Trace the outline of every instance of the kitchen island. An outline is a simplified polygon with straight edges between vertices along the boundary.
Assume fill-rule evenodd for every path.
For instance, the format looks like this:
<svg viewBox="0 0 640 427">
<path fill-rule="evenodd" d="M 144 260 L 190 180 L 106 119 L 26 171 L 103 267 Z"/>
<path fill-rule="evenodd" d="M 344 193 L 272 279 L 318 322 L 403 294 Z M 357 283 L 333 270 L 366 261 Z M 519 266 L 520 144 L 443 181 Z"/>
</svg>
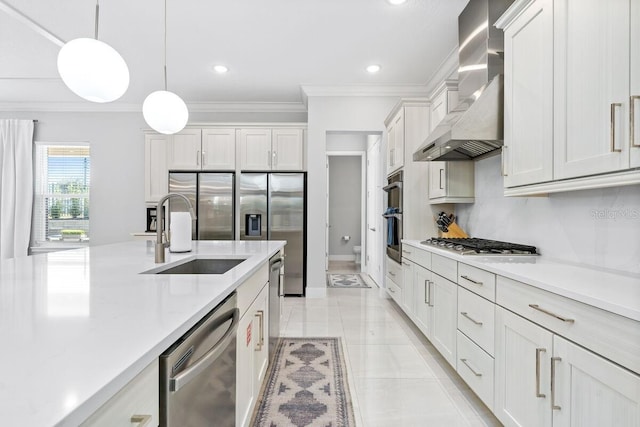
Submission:
<svg viewBox="0 0 640 427">
<path fill-rule="evenodd" d="M 58 252 L 7 260 L 0 263 L 0 338 L 3 344 L 0 360 L 5 369 L 0 382 L 0 415 L 3 425 L 38 426 L 76 426 L 98 409 L 219 303 L 236 289 L 285 245 L 284 241 L 194 241 L 192 253 L 167 253 L 166 265 L 174 265 L 196 257 L 215 258 L 247 258 L 223 275 L 185 275 L 143 274 L 150 270 L 156 270 L 153 242 L 136 241 L 131 242 Z"/>
</svg>

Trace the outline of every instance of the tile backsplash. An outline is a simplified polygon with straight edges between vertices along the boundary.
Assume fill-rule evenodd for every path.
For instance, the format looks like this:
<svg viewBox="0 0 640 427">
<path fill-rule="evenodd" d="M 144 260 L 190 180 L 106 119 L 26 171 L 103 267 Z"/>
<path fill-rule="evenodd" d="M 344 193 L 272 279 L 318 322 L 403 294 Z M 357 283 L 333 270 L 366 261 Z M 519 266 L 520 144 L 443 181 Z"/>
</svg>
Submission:
<svg viewBox="0 0 640 427">
<path fill-rule="evenodd" d="M 496 156 L 475 162 L 475 204 L 456 206 L 459 225 L 472 236 L 535 245 L 543 255 L 556 259 L 626 273 L 640 274 L 640 185 L 550 194 L 546 197 L 503 197 L 503 179 L 500 174 L 500 156 Z"/>
</svg>

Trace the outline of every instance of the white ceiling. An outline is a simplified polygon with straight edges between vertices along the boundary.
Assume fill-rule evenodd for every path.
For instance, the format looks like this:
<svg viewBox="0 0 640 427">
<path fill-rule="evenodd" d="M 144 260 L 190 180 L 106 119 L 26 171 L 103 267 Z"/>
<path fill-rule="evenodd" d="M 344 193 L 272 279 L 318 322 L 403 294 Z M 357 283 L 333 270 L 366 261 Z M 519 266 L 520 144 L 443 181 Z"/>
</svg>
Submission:
<svg viewBox="0 0 640 427">
<path fill-rule="evenodd" d="M 302 103 L 301 86 L 346 87 L 370 87 L 424 85 L 442 62 L 457 44 L 457 17 L 469 0 L 410 0 L 403 6 L 393 6 L 382 0 L 167 0 L 167 48 L 168 86 L 189 104 L 210 103 Z M 99 39 L 111 45 L 123 56 L 129 67 L 131 83 L 127 93 L 115 105 L 140 106 L 148 93 L 163 88 L 163 30 L 164 2 L 160 0 L 101 0 Z M 56 62 L 59 47 L 18 20 L 0 10 L 0 103 L 85 103 L 66 88 L 58 76 Z M 65 41 L 80 37 L 93 37 L 95 1 L 87 0 L 1 0 Z M 226 75 L 217 75 L 211 70 L 214 64 L 226 64 L 230 70 Z M 379 63 L 383 69 L 377 74 L 369 75 L 364 68 L 371 63 Z"/>
</svg>

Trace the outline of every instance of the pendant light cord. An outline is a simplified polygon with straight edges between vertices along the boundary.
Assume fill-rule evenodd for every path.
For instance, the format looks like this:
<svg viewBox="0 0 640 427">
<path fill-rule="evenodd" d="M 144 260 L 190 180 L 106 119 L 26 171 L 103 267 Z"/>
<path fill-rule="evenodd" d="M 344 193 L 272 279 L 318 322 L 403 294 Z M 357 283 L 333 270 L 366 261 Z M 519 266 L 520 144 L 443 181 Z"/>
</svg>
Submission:
<svg viewBox="0 0 640 427">
<path fill-rule="evenodd" d="M 99 2 L 100 1 L 96 0 L 95 17 L 95 38 L 97 41 L 98 37 L 99 19 Z"/>
<path fill-rule="evenodd" d="M 167 90 L 167 1 L 165 0 L 164 3 L 164 88 L 166 92 Z"/>
</svg>

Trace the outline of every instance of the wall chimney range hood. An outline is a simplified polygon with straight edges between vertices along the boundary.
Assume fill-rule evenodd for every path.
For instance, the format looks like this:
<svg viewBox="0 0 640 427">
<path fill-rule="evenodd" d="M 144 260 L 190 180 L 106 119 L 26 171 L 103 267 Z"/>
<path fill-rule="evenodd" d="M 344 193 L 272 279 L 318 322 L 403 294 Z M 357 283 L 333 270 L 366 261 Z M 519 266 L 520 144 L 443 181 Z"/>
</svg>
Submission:
<svg viewBox="0 0 640 427">
<path fill-rule="evenodd" d="M 469 160 L 492 152 L 501 148 L 503 144 L 503 111 L 504 89 L 503 64 L 503 32 L 492 26 L 513 2 L 512 0 L 471 0 L 458 18 L 459 46 L 458 95 L 461 101 L 437 126 L 413 155 L 413 161 L 446 161 Z"/>
</svg>

